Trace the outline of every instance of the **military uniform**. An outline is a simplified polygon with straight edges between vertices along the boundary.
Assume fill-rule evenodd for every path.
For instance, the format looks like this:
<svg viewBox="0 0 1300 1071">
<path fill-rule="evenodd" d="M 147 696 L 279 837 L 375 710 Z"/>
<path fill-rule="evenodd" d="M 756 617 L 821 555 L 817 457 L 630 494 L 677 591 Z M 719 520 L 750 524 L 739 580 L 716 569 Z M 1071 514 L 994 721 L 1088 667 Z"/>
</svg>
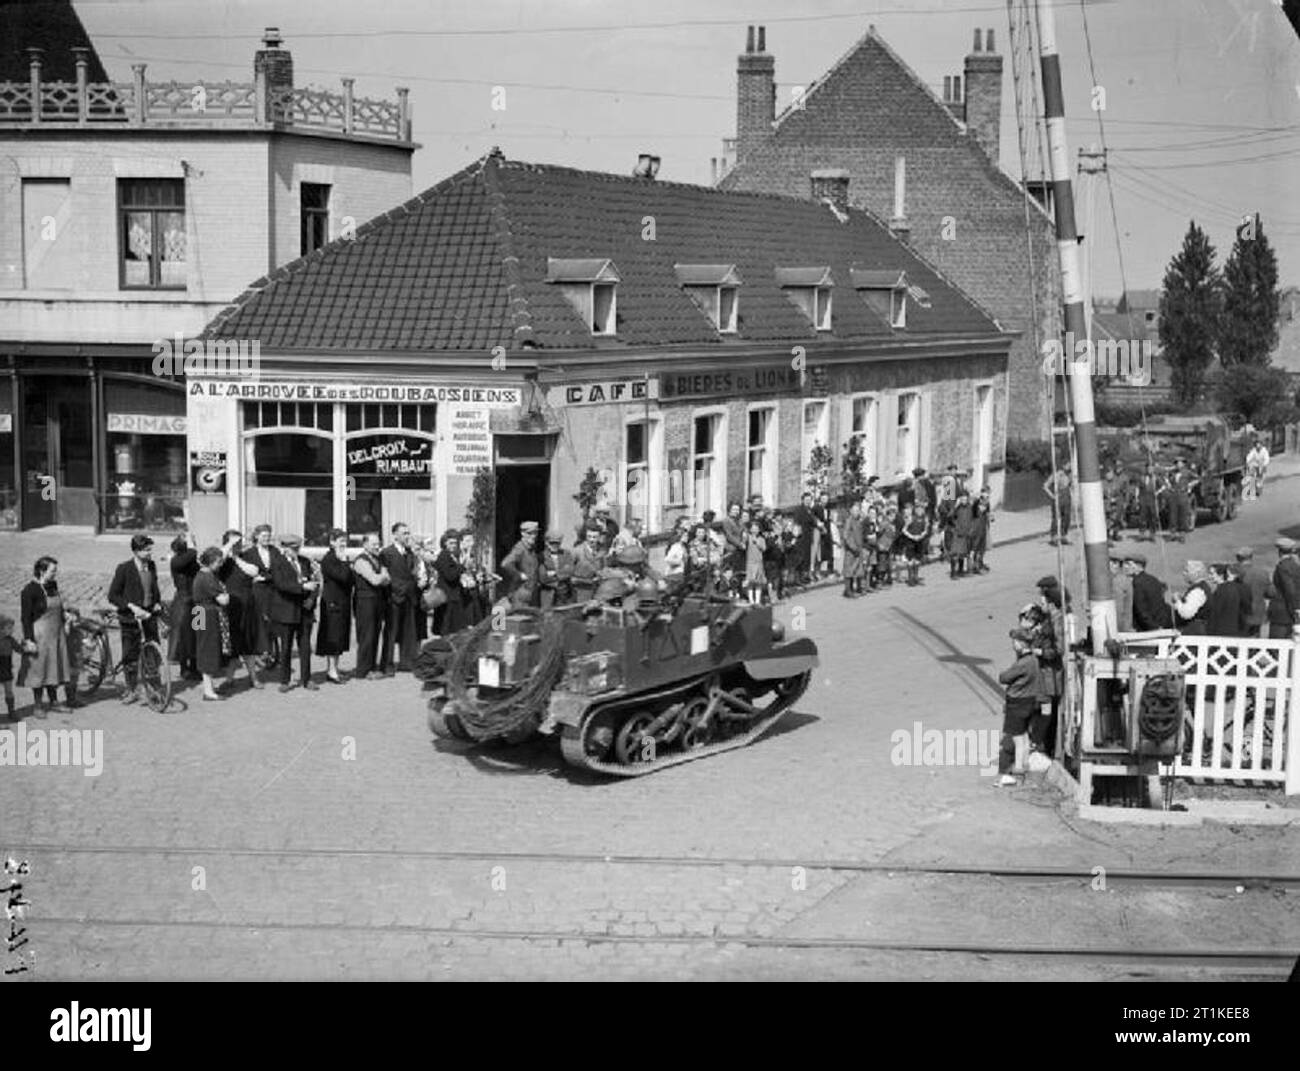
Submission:
<svg viewBox="0 0 1300 1071">
<path fill-rule="evenodd" d="M 527 538 L 521 538 L 501 562 L 500 571 L 509 584 L 509 595 L 514 606 L 538 606 L 540 601 L 540 562 L 538 554 L 528 543 Z M 525 532 L 536 532 L 536 525 L 527 521 L 520 529 Z"/>
</svg>

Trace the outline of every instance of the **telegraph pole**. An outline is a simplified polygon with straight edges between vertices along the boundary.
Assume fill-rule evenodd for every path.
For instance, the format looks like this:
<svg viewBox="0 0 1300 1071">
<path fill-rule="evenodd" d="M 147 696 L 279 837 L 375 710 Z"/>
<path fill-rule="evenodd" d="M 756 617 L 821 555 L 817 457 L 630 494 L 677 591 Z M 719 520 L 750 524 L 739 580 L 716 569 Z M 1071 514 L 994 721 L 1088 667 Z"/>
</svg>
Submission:
<svg viewBox="0 0 1300 1071">
<path fill-rule="evenodd" d="M 1082 356 L 1074 346 L 1065 356 L 1073 413 L 1078 468 L 1077 477 L 1084 532 L 1084 549 L 1093 655 L 1104 655 L 1104 643 L 1117 632 L 1117 619 L 1108 561 L 1108 547 L 1103 494 L 1101 483 L 1091 376 L 1093 363 L 1086 345 Z M 1063 292 L 1064 322 L 1067 341 L 1088 340 L 1089 332 L 1080 279 L 1078 242 L 1069 155 L 1066 140 L 1062 83 L 1051 0 L 1035 2 L 1055 212 L 1056 235 Z"/>
</svg>

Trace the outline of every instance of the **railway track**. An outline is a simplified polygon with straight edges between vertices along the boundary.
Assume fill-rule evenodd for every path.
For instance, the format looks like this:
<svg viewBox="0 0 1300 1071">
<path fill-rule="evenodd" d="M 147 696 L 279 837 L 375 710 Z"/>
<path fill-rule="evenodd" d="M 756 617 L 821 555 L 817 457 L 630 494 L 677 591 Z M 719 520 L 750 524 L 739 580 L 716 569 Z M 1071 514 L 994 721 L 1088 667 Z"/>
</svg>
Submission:
<svg viewBox="0 0 1300 1071">
<path fill-rule="evenodd" d="M 165 944 L 168 932 L 278 934 L 290 940 L 328 934 L 439 940 L 453 946 L 474 942 L 560 946 L 672 947 L 705 955 L 725 949 L 836 953 L 852 956 L 907 954 L 1077 966 L 1139 976 L 1198 976 L 1282 981 L 1290 974 L 1300 949 L 1206 944 L 1169 946 L 1069 940 L 1047 943 L 1008 932 L 1006 939 L 949 935 L 952 926 L 924 936 L 888 936 L 891 920 L 884 921 L 885 934 L 864 936 L 753 932 L 770 927 L 673 933 L 638 934 L 591 931 L 579 926 L 515 926 L 463 921 L 450 925 L 382 921 L 303 921 L 290 918 L 164 918 L 144 916 L 134 909 L 128 917 L 85 914 L 33 915 L 33 922 L 42 927 L 109 933 L 132 929 L 155 934 Z M 781 882 L 791 869 L 908 880 L 991 879 L 1016 885 L 1086 887 L 1097 878 L 1093 870 L 1070 867 L 895 863 L 845 860 L 790 860 L 685 856 L 641 856 L 546 852 L 510 853 L 479 851 L 384 849 L 270 849 L 246 847 L 134 845 L 61 845 L 34 843 L 9 845 L 8 852 L 20 857 L 139 857 L 229 858 L 338 861 L 420 860 L 501 865 L 534 863 L 560 867 L 601 865 L 624 868 L 744 868 L 782 872 Z M 1265 890 L 1290 892 L 1300 888 L 1300 873 L 1251 873 L 1198 870 L 1163 872 L 1107 868 L 1106 885 L 1194 894 L 1199 890 Z M 900 919 L 895 931 L 909 929 L 910 919 Z"/>
</svg>

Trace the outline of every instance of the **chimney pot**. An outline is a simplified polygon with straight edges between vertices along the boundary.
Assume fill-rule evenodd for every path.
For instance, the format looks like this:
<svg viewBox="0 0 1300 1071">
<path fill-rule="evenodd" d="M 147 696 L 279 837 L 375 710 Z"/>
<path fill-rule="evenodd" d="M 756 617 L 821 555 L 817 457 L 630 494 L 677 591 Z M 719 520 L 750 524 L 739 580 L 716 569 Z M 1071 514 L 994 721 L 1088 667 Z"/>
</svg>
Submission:
<svg viewBox="0 0 1300 1071">
<path fill-rule="evenodd" d="M 962 100 L 962 76 L 953 76 L 953 95 L 952 99 L 954 103 L 960 103 Z"/>
<path fill-rule="evenodd" d="M 753 53 L 755 50 L 755 27 L 750 25 L 747 32 L 746 47 L 746 53 Z"/>
<path fill-rule="evenodd" d="M 986 30 L 985 43 L 985 51 L 989 53 L 995 52 L 994 33 L 994 29 L 990 28 Z"/>
<path fill-rule="evenodd" d="M 757 50 L 760 54 L 766 52 L 765 43 L 765 26 L 758 26 Z"/>
<path fill-rule="evenodd" d="M 810 177 L 812 199 L 820 203 L 828 201 L 841 213 L 849 208 L 849 192 L 850 174 L 847 170 L 835 168 L 833 169 L 818 169 L 811 172 Z"/>
<path fill-rule="evenodd" d="M 279 48 L 283 42 L 283 38 L 277 27 L 266 27 L 262 41 L 267 48 Z"/>
<path fill-rule="evenodd" d="M 952 76 L 945 76 L 943 84 L 943 101 L 946 103 L 951 101 L 952 97 L 951 93 L 952 89 Z"/>
<path fill-rule="evenodd" d="M 973 52 L 977 53 L 981 52 L 981 32 L 978 28 L 974 30 Z"/>
</svg>

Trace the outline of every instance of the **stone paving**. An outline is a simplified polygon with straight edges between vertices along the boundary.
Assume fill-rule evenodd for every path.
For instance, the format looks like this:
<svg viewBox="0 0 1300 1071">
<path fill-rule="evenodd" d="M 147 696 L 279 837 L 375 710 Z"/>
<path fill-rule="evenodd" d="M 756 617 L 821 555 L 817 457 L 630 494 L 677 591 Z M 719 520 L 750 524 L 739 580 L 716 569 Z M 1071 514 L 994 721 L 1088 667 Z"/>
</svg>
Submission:
<svg viewBox="0 0 1300 1071">
<path fill-rule="evenodd" d="M 934 571 L 926 584 L 848 601 L 827 587 L 780 608 L 792 630 L 797 617 L 822 650 L 810 692 L 768 737 L 746 749 L 632 780 L 605 781 L 569 769 L 546 741 L 515 748 L 470 749 L 431 740 L 417 683 L 407 676 L 292 693 L 238 689 L 224 704 L 199 703 L 191 689 L 163 716 L 102 697 L 83 710 L 27 722 L 29 728 L 90 728 L 104 731 L 104 769 L 96 778 L 74 768 L 6 767 L 0 777 L 0 848 L 31 859 L 32 943 L 46 978 L 444 978 L 917 977 L 945 967 L 936 959 L 836 949 L 748 948 L 741 938 L 852 935 L 860 914 L 844 908 L 868 880 L 827 864 L 873 861 L 983 865 L 1034 863 L 1075 867 L 1217 867 L 1294 873 L 1300 866 L 1295 834 L 1276 829 L 1167 830 L 1089 825 L 1042 786 L 1000 791 L 973 765 L 896 766 L 894 738 L 915 728 L 997 729 L 999 698 L 991 678 L 1008 660 L 1006 627 L 1038 576 L 1055 568 L 1050 548 L 1029 542 L 990 556 L 993 574 L 952 583 Z M 1294 516 L 1294 505 L 1275 495 L 1231 525 L 1201 529 L 1179 554 L 1206 557 L 1245 541 L 1263 548 Z M 968 891 L 932 905 L 936 927 L 960 927 L 961 911 L 995 922 L 1013 909 L 1002 896 Z M 1123 968 L 1076 968 L 1075 976 L 1122 977 Z M 1047 964 L 1025 976 L 1057 977 L 1062 968 Z M 911 919 L 905 899 L 884 914 Z M 624 855 L 660 861 L 618 865 Z"/>
</svg>

